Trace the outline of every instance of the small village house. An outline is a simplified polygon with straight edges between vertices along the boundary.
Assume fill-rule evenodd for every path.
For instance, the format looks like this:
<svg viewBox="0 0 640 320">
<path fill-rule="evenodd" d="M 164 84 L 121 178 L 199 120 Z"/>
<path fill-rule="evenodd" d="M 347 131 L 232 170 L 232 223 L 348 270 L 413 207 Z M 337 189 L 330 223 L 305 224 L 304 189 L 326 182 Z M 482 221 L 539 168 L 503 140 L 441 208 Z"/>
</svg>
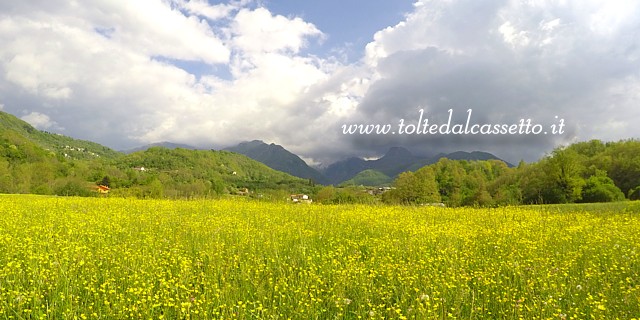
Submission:
<svg viewBox="0 0 640 320">
<path fill-rule="evenodd" d="M 108 194 L 110 189 L 108 186 L 102 185 L 98 185 L 96 189 L 97 192 L 101 194 Z"/>
<path fill-rule="evenodd" d="M 312 199 L 310 199 L 308 195 L 304 194 L 293 194 L 289 196 L 291 197 L 290 198 L 293 203 L 312 203 Z"/>
</svg>

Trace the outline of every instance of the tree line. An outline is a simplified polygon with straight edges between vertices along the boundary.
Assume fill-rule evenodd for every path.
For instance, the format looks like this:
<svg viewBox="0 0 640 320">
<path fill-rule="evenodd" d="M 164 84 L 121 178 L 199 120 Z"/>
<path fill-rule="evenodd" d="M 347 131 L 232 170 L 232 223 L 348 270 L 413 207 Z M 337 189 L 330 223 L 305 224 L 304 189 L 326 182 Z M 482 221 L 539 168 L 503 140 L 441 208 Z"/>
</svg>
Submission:
<svg viewBox="0 0 640 320">
<path fill-rule="evenodd" d="M 443 203 L 449 206 L 484 206 L 594 202 L 609 202 L 640 198 L 640 141 L 631 139 L 614 142 L 604 142 L 597 140 L 575 143 L 569 146 L 557 148 L 538 162 L 528 164 L 522 161 L 515 167 L 509 167 L 504 162 L 496 160 L 482 161 L 470 161 L 442 159 L 436 163 L 422 168 L 414 172 L 404 172 L 394 180 L 394 188 L 381 196 L 384 203 L 413 204 Z"/>
<path fill-rule="evenodd" d="M 521 162 L 513 168 L 499 160 L 471 161 L 444 159 L 415 171 L 402 173 L 395 178 L 391 190 L 375 196 L 366 193 L 364 188 L 323 186 L 273 170 L 242 155 L 225 151 L 152 148 L 143 152 L 109 158 L 105 157 L 72 159 L 59 152 L 42 148 L 18 133 L 6 130 L 0 138 L 0 193 L 28 193 L 50 195 L 96 196 L 95 186 L 108 183 L 114 196 L 133 196 L 143 198 L 173 198 L 214 197 L 231 194 L 247 188 L 252 196 L 268 199 L 286 199 L 289 192 L 310 194 L 317 203 L 367 203 L 414 204 L 444 203 L 448 206 L 486 206 L 617 201 L 640 198 L 640 141 L 633 139 L 610 142 L 594 140 L 557 148 L 539 161 L 532 163 Z"/>
</svg>

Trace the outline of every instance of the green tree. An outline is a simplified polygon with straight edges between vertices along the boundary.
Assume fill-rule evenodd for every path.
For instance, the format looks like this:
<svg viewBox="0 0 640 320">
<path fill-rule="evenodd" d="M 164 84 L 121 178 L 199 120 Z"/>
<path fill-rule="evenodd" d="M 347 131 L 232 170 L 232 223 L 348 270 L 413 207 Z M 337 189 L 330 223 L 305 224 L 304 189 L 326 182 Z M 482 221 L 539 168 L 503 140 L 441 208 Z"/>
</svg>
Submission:
<svg viewBox="0 0 640 320">
<path fill-rule="evenodd" d="M 54 194 L 61 196 L 91 196 L 96 193 L 90 188 L 90 183 L 85 182 L 81 179 L 74 177 L 65 177 L 67 178 L 57 179 L 54 188 Z"/>
<path fill-rule="evenodd" d="M 547 175 L 548 179 L 547 192 L 546 198 L 553 203 L 568 203 L 580 200 L 582 192 L 582 188 L 584 181 L 581 177 L 583 167 L 578 158 L 578 154 L 573 149 L 564 149 L 560 148 L 554 150 L 550 158 L 545 159 L 542 164 L 542 168 Z"/>
<path fill-rule="evenodd" d="M 331 201 L 335 195 L 336 192 L 335 187 L 331 186 L 326 186 L 321 189 L 317 192 L 315 201 L 319 202 L 320 203 L 331 203 Z"/>
<path fill-rule="evenodd" d="M 582 190 L 582 197 L 581 202 L 607 202 L 620 201 L 625 199 L 624 193 L 615 185 L 612 179 L 608 177 L 604 171 L 598 170 L 595 175 L 588 178 Z"/>
<path fill-rule="evenodd" d="M 416 181 L 415 174 L 412 172 L 402 172 L 397 178 L 394 182 L 395 189 L 389 191 L 384 199 L 389 202 L 396 203 L 410 204 L 416 202 L 418 198 L 418 193 L 415 187 Z"/>
<path fill-rule="evenodd" d="M 443 158 L 433 165 L 436 181 L 439 189 L 439 193 L 442 201 L 449 206 L 453 207 L 462 205 L 462 193 L 463 177 L 467 174 L 460 161 L 456 161 Z"/>
<path fill-rule="evenodd" d="M 14 182 L 13 181 L 11 169 L 8 161 L 0 157 L 0 193 L 13 193 L 13 186 Z"/>
<path fill-rule="evenodd" d="M 464 177 L 463 181 L 463 185 L 462 192 L 463 196 L 462 205 L 469 206 L 488 206 L 493 204 L 493 200 L 487 189 L 487 181 L 485 176 L 478 170 L 474 169 Z"/>
<path fill-rule="evenodd" d="M 628 194 L 629 191 L 640 185 L 640 141 L 636 140 L 628 140 L 615 143 L 611 143 L 607 149 L 605 155 L 609 155 L 611 159 L 610 167 L 602 169 L 607 171 L 608 175 L 623 192 Z"/>
<path fill-rule="evenodd" d="M 508 168 L 505 164 L 500 173 L 494 180 L 489 183 L 488 190 L 495 204 L 500 205 L 517 205 L 522 203 L 523 199 L 522 191 L 519 185 L 518 170 L 521 170 L 527 165 L 522 161 L 517 168 Z"/>
<path fill-rule="evenodd" d="M 439 192 L 438 185 L 435 178 L 435 173 L 433 169 L 429 166 L 425 166 L 415 172 L 414 181 L 416 192 L 416 198 L 415 202 L 419 204 L 434 203 L 438 203 L 442 200 Z"/>
<path fill-rule="evenodd" d="M 217 195 L 222 195 L 225 191 L 225 185 L 223 180 L 219 177 L 213 174 L 210 180 L 211 191 Z"/>
<path fill-rule="evenodd" d="M 437 202 L 441 200 L 437 184 L 435 180 L 435 175 L 432 168 L 428 166 L 425 166 L 414 173 L 412 172 L 402 172 L 393 183 L 395 188 L 383 194 L 383 201 L 389 203 L 414 204 L 421 204 Z"/>
<path fill-rule="evenodd" d="M 640 186 L 636 186 L 638 187 L 631 189 L 628 193 L 628 198 L 631 200 L 640 200 Z"/>
<path fill-rule="evenodd" d="M 164 195 L 164 187 L 161 181 L 156 178 L 152 180 L 150 184 L 146 187 L 145 197 L 156 198 L 162 198 Z"/>
<path fill-rule="evenodd" d="M 548 202 L 551 185 L 548 177 L 541 163 L 529 164 L 522 164 L 521 162 L 517 169 L 516 175 L 517 185 L 522 197 L 522 203 L 527 204 L 540 204 Z"/>
</svg>

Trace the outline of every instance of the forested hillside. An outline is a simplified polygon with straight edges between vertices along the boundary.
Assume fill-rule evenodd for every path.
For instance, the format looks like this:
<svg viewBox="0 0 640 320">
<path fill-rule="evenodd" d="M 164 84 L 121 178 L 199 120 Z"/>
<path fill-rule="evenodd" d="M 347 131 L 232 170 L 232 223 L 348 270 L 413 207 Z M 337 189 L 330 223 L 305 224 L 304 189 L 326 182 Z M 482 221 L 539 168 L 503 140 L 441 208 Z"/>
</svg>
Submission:
<svg viewBox="0 0 640 320">
<path fill-rule="evenodd" d="M 310 179 L 315 182 L 321 184 L 326 184 L 328 181 L 320 172 L 310 167 L 300 158 L 296 155 L 288 151 L 281 146 L 273 143 L 267 144 L 259 140 L 241 143 L 236 146 L 226 148 L 225 150 L 245 155 L 252 159 L 260 162 L 275 170 L 286 172 L 294 176 L 300 177 L 304 179 Z"/>
<path fill-rule="evenodd" d="M 598 140 L 592 141 L 576 143 L 566 147 L 556 149 L 538 162 L 529 164 L 522 162 L 516 167 L 511 168 L 501 161 L 467 161 L 442 159 L 435 164 L 424 167 L 414 172 L 403 172 L 394 182 L 395 189 L 383 194 L 383 200 L 392 203 L 425 203 L 442 202 L 450 206 L 478 205 L 482 206 L 528 204 L 588 202 L 606 202 L 640 198 L 640 140 L 627 140 L 605 143 Z"/>
<path fill-rule="evenodd" d="M 102 175 L 110 177 L 110 183 L 116 194 L 127 193 L 138 196 L 143 195 L 154 197 L 169 197 L 169 198 L 231 194 L 245 194 L 247 188 L 250 195 L 274 195 L 279 190 L 283 192 L 279 196 L 284 197 L 290 193 L 311 192 L 313 185 L 307 180 L 295 177 L 272 169 L 243 155 L 227 151 L 174 149 L 173 150 L 161 147 L 152 147 L 143 152 L 136 152 L 122 157 L 106 167 L 98 176 Z"/>
<path fill-rule="evenodd" d="M 37 130 L 27 123 L 9 114 L 0 112 L 0 193 L 28 193 L 50 195 L 73 195 L 88 196 L 97 195 L 96 188 L 100 184 L 109 186 L 113 195 L 159 198 L 163 197 L 176 198 L 217 196 L 227 194 L 260 195 L 287 194 L 291 192 L 310 192 L 309 182 L 272 169 L 243 155 L 226 151 L 171 149 L 156 147 L 126 155 L 95 143 Z"/>
<path fill-rule="evenodd" d="M 92 159 L 100 157 L 105 158 L 113 158 L 119 156 L 120 153 L 97 143 L 89 141 L 75 139 L 67 136 L 41 131 L 12 115 L 4 112 L 0 112 L 0 140 L 3 145 L 14 146 L 27 144 L 38 147 L 58 156 L 75 159 Z M 21 154 L 19 150 L 16 155 Z"/>
</svg>

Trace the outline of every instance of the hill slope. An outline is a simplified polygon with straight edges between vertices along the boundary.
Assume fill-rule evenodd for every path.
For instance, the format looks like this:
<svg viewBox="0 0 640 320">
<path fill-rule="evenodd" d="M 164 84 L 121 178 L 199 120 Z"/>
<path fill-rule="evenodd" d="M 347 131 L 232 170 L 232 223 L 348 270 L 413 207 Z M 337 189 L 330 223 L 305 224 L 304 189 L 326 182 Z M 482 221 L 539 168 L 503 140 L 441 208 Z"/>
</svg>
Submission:
<svg viewBox="0 0 640 320">
<path fill-rule="evenodd" d="M 171 149 L 156 147 L 126 155 L 95 143 L 37 130 L 27 123 L 7 113 L 0 113 L 0 193 L 30 193 L 50 195 L 95 195 L 96 184 L 108 185 L 111 189 L 110 193 L 138 197 L 196 197 L 213 195 L 236 194 L 247 189 L 252 193 L 286 192 L 310 192 L 309 181 L 272 169 L 243 155 L 226 151 Z"/>
<path fill-rule="evenodd" d="M 128 154 L 140 151 L 144 151 L 150 148 L 155 147 L 163 147 L 169 149 L 174 149 L 179 148 L 191 150 L 195 150 L 199 149 L 190 145 L 175 143 L 164 141 L 162 142 L 153 143 L 138 147 L 130 149 L 125 150 L 121 151 L 126 154 Z"/>
<path fill-rule="evenodd" d="M 393 179 L 387 175 L 377 170 L 369 169 L 357 173 L 352 179 L 347 180 L 340 184 L 342 186 L 372 186 L 377 187 L 382 186 L 386 186 L 390 185 L 393 181 Z"/>
<path fill-rule="evenodd" d="M 157 180 L 156 185 L 162 187 L 165 196 L 174 197 L 190 196 L 190 193 L 197 194 L 214 194 L 235 193 L 241 189 L 247 188 L 251 191 L 284 190 L 291 192 L 302 192 L 308 188 L 308 181 L 270 168 L 261 163 L 241 154 L 223 150 L 219 151 L 207 150 L 168 149 L 163 147 L 153 147 L 148 149 L 123 156 L 115 162 L 115 166 L 126 175 L 111 178 L 112 183 L 117 187 L 126 187 L 130 181 L 140 181 L 147 186 Z"/>
<path fill-rule="evenodd" d="M 393 147 L 381 158 L 374 160 L 365 160 L 355 157 L 334 163 L 327 167 L 322 173 L 328 178 L 330 183 L 339 184 L 352 179 L 361 172 L 368 170 L 374 170 L 392 178 L 405 171 L 415 171 L 424 166 L 438 162 L 439 159 L 446 158 L 453 160 L 502 160 L 495 156 L 489 153 L 476 151 L 472 152 L 468 152 L 460 151 L 448 154 L 439 154 L 434 157 L 426 158 L 415 156 L 407 149 L 400 147 Z"/>
<path fill-rule="evenodd" d="M 59 134 L 55 134 L 38 130 L 26 122 L 10 114 L 0 111 L 0 133 L 3 137 L 12 136 L 20 136 L 26 138 L 34 144 L 43 149 L 53 152 L 57 155 L 69 158 L 78 159 L 88 159 L 100 157 L 107 158 L 114 158 L 120 156 L 121 153 L 94 142 L 76 139 Z"/>
<path fill-rule="evenodd" d="M 236 146 L 227 148 L 225 150 L 239 153 L 262 163 L 273 169 L 288 173 L 294 176 L 306 179 L 310 179 L 317 183 L 325 184 L 327 180 L 320 172 L 310 167 L 301 159 L 296 155 L 290 152 L 281 146 L 272 143 L 268 144 L 258 140 L 240 143 Z"/>
</svg>

